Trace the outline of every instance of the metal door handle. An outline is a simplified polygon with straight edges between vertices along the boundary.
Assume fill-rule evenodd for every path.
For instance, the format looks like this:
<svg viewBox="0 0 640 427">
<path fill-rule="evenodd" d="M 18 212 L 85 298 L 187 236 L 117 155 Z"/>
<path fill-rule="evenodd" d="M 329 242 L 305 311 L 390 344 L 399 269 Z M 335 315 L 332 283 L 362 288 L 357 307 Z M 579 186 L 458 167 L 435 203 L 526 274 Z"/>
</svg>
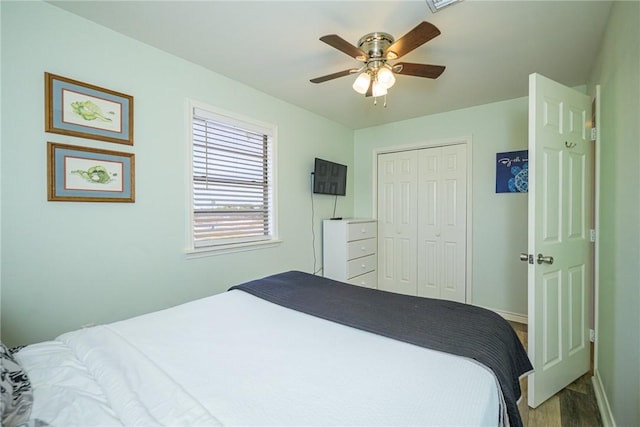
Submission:
<svg viewBox="0 0 640 427">
<path fill-rule="evenodd" d="M 528 260 L 528 254 L 526 253 L 520 253 L 519 259 L 522 261 L 527 262 Z"/>
<path fill-rule="evenodd" d="M 552 256 L 543 256 L 540 252 L 537 256 L 537 263 L 540 264 L 545 263 L 549 264 L 553 264 L 554 260 Z"/>
</svg>

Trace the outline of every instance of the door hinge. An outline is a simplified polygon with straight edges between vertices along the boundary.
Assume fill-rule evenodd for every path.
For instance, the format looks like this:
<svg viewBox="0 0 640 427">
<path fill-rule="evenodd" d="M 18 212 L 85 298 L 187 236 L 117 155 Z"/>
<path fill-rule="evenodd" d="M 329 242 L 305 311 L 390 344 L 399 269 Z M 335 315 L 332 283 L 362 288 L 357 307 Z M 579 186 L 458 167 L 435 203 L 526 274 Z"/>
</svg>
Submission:
<svg viewBox="0 0 640 427">
<path fill-rule="evenodd" d="M 590 131 L 591 131 L 591 136 L 590 134 L 591 141 L 596 141 L 597 135 L 597 127 L 592 127 Z"/>
<path fill-rule="evenodd" d="M 594 229 L 590 229 L 590 242 L 595 242 L 596 240 L 596 230 Z"/>
</svg>

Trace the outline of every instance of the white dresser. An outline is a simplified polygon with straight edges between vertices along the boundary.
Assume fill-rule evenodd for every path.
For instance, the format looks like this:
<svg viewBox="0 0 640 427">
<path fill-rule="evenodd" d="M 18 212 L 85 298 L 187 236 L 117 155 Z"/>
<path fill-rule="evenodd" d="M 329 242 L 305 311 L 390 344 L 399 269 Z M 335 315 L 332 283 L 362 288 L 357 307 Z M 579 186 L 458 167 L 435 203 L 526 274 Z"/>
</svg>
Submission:
<svg viewBox="0 0 640 427">
<path fill-rule="evenodd" d="M 377 288 L 377 225 L 375 220 L 369 219 L 347 219 L 343 220 L 323 220 L 323 275 L 328 278 L 370 288 Z"/>
</svg>

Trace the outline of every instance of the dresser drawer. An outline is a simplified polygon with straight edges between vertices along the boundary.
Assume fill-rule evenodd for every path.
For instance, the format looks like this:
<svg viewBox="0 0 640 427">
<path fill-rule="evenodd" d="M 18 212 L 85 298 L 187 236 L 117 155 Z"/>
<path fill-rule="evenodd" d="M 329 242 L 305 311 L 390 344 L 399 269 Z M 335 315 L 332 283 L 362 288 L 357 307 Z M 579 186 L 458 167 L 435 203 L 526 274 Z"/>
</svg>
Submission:
<svg viewBox="0 0 640 427">
<path fill-rule="evenodd" d="M 350 260 L 357 258 L 363 257 L 369 255 L 375 254 L 377 249 L 377 240 L 374 238 L 370 239 L 358 240 L 347 243 L 347 259 Z"/>
<path fill-rule="evenodd" d="M 356 222 L 348 224 L 347 235 L 347 240 L 350 241 L 373 238 L 376 237 L 377 232 L 376 221 L 370 222 Z"/>
<path fill-rule="evenodd" d="M 376 255 L 371 255 L 364 257 L 355 259 L 347 262 L 347 280 L 357 276 L 376 270 Z"/>
<path fill-rule="evenodd" d="M 375 270 L 370 272 L 369 272 L 359 276 L 349 279 L 348 282 L 350 284 L 374 289 L 377 288 L 377 271 Z"/>
</svg>

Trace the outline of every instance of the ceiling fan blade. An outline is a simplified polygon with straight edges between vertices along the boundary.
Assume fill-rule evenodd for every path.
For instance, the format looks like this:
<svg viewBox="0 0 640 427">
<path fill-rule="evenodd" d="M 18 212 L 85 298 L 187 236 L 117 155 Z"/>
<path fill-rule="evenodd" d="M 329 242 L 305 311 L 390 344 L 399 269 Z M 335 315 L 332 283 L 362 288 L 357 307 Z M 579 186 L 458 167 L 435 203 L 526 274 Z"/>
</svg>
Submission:
<svg viewBox="0 0 640 427">
<path fill-rule="evenodd" d="M 391 51 L 396 56 L 391 59 L 399 58 L 425 43 L 439 35 L 440 33 L 439 29 L 429 22 L 423 21 L 410 31 L 387 48 L 384 53 L 385 57 L 387 57 Z"/>
<path fill-rule="evenodd" d="M 364 62 L 369 56 L 363 51 L 345 40 L 339 36 L 335 34 L 331 34 L 320 37 L 320 40 L 331 46 L 356 59 Z"/>
<path fill-rule="evenodd" d="M 433 79 L 437 78 L 442 74 L 446 67 L 439 65 L 422 64 L 412 63 L 398 63 L 393 66 L 393 71 L 398 74 L 429 78 Z"/>
<path fill-rule="evenodd" d="M 358 69 L 348 69 L 319 77 L 309 80 L 313 83 L 321 83 L 330 80 L 348 75 L 354 73 L 358 71 Z"/>
</svg>

